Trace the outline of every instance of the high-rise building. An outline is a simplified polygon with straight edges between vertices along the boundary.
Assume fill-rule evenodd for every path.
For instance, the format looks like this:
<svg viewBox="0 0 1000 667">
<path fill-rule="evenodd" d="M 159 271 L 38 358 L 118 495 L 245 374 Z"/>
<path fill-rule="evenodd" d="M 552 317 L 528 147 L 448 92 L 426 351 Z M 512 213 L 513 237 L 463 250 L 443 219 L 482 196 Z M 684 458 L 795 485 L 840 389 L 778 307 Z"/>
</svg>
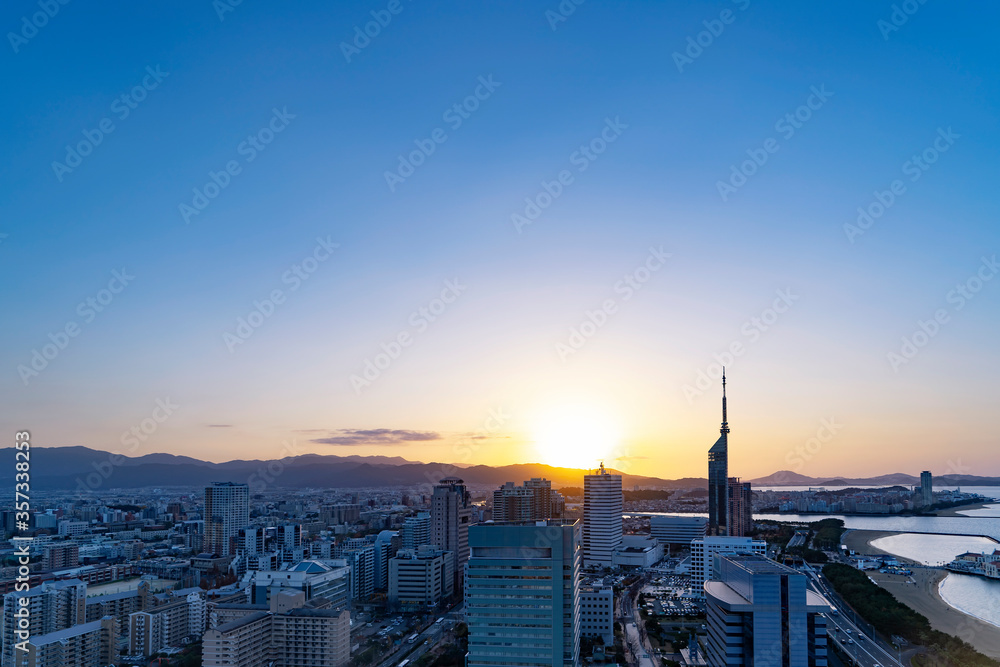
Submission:
<svg viewBox="0 0 1000 667">
<path fill-rule="evenodd" d="M 930 471 L 923 471 L 920 478 L 921 482 L 921 497 L 922 505 L 927 506 L 932 505 L 934 501 L 933 496 L 933 479 Z"/>
<path fill-rule="evenodd" d="M 743 482 L 737 477 L 731 477 L 728 481 L 728 515 L 729 519 L 728 532 L 729 536 L 738 537 L 748 536 L 753 531 L 752 508 L 752 488 L 750 482 Z"/>
<path fill-rule="evenodd" d="M 454 591 L 454 576 L 450 568 L 452 563 L 451 554 L 430 545 L 425 545 L 417 550 L 400 550 L 389 562 L 388 602 L 392 608 L 407 611 L 415 611 L 433 609 L 445 598 L 450 597 Z"/>
<path fill-rule="evenodd" d="M 294 523 L 287 523 L 277 526 L 277 541 L 279 549 L 292 550 L 302 546 L 302 525 Z"/>
<path fill-rule="evenodd" d="M 708 664 L 720 667 L 738 667 L 754 665 L 767 665 L 777 667 L 825 667 L 827 663 L 827 636 L 825 612 L 829 611 L 829 604 L 819 595 L 809 590 L 806 575 L 758 555 L 715 555 L 713 578 L 704 584 L 707 612 L 708 637 L 707 650 Z"/>
<path fill-rule="evenodd" d="M 469 556 L 468 533 L 472 517 L 470 496 L 463 480 L 453 477 L 447 477 L 435 486 L 431 500 L 431 543 L 440 549 L 452 553 L 452 570 L 456 579 L 456 590 L 459 590 L 459 581 Z"/>
<path fill-rule="evenodd" d="M 728 494 L 728 435 L 730 431 L 727 419 L 726 388 L 726 376 L 723 368 L 722 422 L 719 438 L 709 451 L 708 474 L 708 509 L 709 513 L 708 536 L 724 536 L 728 534 L 727 524 Z"/>
<path fill-rule="evenodd" d="M 431 543 L 431 514 L 428 512 L 419 512 L 418 515 L 407 517 L 404 521 L 401 533 L 401 548 L 408 549 L 416 549 L 423 545 Z"/>
<path fill-rule="evenodd" d="M 692 516 L 659 516 L 655 515 L 650 518 L 651 535 L 663 544 L 690 546 L 692 540 L 706 537 L 707 521 L 706 517 Z"/>
<path fill-rule="evenodd" d="M 595 474 L 584 476 L 584 518 L 582 535 L 585 567 L 611 567 L 613 563 L 613 552 L 621 546 L 623 530 L 622 525 L 623 497 L 621 475 L 610 474 L 602 464 Z"/>
<path fill-rule="evenodd" d="M 469 634 L 466 667 L 481 667 L 503 665 L 534 667 L 577 667 L 579 663 L 580 611 L 579 602 L 579 578 L 582 554 L 579 523 L 552 520 L 520 524 L 479 524 L 469 529 L 470 555 L 467 566 L 465 588 L 466 612 Z"/>
<path fill-rule="evenodd" d="M 691 542 L 691 571 L 692 587 L 695 593 L 699 596 L 703 594 L 703 584 L 711 578 L 713 570 L 714 558 L 717 554 L 740 554 L 747 553 L 761 555 L 766 555 L 767 542 L 755 540 L 749 537 L 715 537 L 709 536 L 702 539 L 696 539 Z"/>
<path fill-rule="evenodd" d="M 265 545 L 265 529 L 261 526 L 248 526 L 240 529 L 239 536 L 239 540 L 237 549 L 242 551 L 246 556 L 255 556 L 264 553 Z"/>
<path fill-rule="evenodd" d="M 401 539 L 397 531 L 382 530 L 376 537 L 374 542 L 375 556 L 375 586 L 376 590 L 387 590 L 389 583 L 389 560 L 393 558 L 399 550 Z"/>
<path fill-rule="evenodd" d="M 221 482 L 212 484 L 205 489 L 205 509 L 204 513 L 205 527 L 205 551 L 223 556 L 235 555 L 236 540 L 240 530 L 249 524 L 249 486 L 244 483 Z"/>
</svg>

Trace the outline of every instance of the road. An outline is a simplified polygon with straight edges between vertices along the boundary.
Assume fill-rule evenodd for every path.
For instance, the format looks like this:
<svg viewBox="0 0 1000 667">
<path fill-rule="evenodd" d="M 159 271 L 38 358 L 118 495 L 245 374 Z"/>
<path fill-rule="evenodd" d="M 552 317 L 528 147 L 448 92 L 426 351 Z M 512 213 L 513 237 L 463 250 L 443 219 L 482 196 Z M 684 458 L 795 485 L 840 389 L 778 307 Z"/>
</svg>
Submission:
<svg viewBox="0 0 1000 667">
<path fill-rule="evenodd" d="M 824 579 L 812 570 L 808 571 L 810 587 L 831 602 L 841 611 L 835 615 L 827 614 L 829 638 L 834 642 L 861 667 L 903 667 L 897 658 L 897 652 L 892 648 L 886 646 L 871 630 L 867 624 L 852 618 L 853 613 L 827 585 Z M 850 638 L 854 643 L 847 643 Z M 864 639 L 857 638 L 864 635 Z"/>
<path fill-rule="evenodd" d="M 418 635 L 418 639 L 411 645 L 405 638 L 397 651 L 380 663 L 378 667 L 392 667 L 407 659 L 411 665 L 428 651 L 436 645 L 444 630 L 443 623 L 433 623 Z"/>
<path fill-rule="evenodd" d="M 645 627 L 638 624 L 644 623 L 638 610 L 638 595 L 646 583 L 646 578 L 635 584 L 621 594 L 616 601 L 618 617 L 621 621 L 625 630 L 625 641 L 627 650 L 626 659 L 630 664 L 639 667 L 659 667 L 660 663 L 653 651 L 645 632 Z"/>
</svg>

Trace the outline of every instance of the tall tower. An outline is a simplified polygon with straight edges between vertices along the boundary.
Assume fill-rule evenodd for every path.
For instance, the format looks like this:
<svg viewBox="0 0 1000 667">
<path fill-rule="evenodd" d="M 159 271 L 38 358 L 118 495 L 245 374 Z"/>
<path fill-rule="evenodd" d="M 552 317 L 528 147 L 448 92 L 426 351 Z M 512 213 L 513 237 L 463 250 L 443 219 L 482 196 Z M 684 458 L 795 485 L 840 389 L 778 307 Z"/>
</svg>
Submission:
<svg viewBox="0 0 1000 667">
<path fill-rule="evenodd" d="M 455 591 L 461 591 L 460 583 L 465 564 L 469 556 L 468 532 L 471 521 L 471 511 L 470 496 L 462 479 L 448 476 L 435 486 L 431 501 L 431 543 L 442 550 L 451 552 L 452 570 L 456 579 Z"/>
<path fill-rule="evenodd" d="M 723 388 L 722 403 L 722 421 L 719 438 L 709 451 L 708 473 L 709 513 L 708 536 L 728 536 L 727 526 L 728 492 L 728 435 L 730 431 L 727 419 L 727 409 L 725 388 L 726 384 L 725 369 L 723 368 L 722 384 Z"/>
<path fill-rule="evenodd" d="M 238 538 L 240 529 L 249 525 L 249 486 L 244 483 L 221 482 L 213 484 L 205 488 L 205 508 L 204 515 L 205 535 L 204 539 L 206 551 L 223 556 L 235 555 L 234 538 Z"/>
<path fill-rule="evenodd" d="M 612 567 L 612 553 L 622 545 L 622 522 L 623 500 L 621 475 L 610 475 L 602 463 L 596 474 L 584 475 L 584 512 L 583 535 L 584 562 L 585 566 Z"/>
<path fill-rule="evenodd" d="M 931 471 L 923 471 L 921 474 L 921 501 L 923 506 L 928 506 L 933 504 L 933 479 Z"/>
</svg>

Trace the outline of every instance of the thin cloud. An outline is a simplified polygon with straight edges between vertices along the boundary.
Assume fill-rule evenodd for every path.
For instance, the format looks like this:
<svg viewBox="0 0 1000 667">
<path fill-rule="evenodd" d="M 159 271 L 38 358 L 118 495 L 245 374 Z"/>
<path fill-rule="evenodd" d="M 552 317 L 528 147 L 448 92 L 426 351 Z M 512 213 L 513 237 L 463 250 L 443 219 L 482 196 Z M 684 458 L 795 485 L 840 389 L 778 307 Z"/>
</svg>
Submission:
<svg viewBox="0 0 1000 667">
<path fill-rule="evenodd" d="M 211 424 L 207 425 L 210 428 L 228 428 L 232 427 L 232 424 Z"/>
<path fill-rule="evenodd" d="M 338 429 L 331 436 L 310 440 L 315 443 L 340 446 L 385 445 L 400 445 L 412 442 L 419 442 L 441 440 L 441 435 L 436 432 L 425 432 L 409 430 L 375 429 L 362 430 L 358 429 Z"/>
</svg>

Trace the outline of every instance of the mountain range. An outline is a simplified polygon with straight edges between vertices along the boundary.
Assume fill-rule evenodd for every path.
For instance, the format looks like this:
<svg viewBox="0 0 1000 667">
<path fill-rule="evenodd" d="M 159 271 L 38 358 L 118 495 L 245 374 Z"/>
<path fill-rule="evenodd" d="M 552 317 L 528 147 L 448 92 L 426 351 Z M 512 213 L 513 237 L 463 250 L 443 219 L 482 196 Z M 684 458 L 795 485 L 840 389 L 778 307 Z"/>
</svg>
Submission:
<svg viewBox="0 0 1000 667">
<path fill-rule="evenodd" d="M 415 462 L 396 456 L 343 456 L 310 454 L 274 460 L 242 460 L 214 463 L 191 457 L 159 453 L 130 457 L 80 446 L 62 447 L 35 447 L 31 448 L 31 484 L 39 490 L 162 487 L 200 487 L 216 481 L 249 482 L 253 485 L 293 488 L 352 488 L 429 485 L 449 476 L 461 477 L 472 487 L 497 487 L 508 481 L 520 482 L 535 477 L 550 479 L 555 488 L 580 487 L 587 471 L 532 463 L 497 466 Z M 754 486 L 883 486 L 919 484 L 919 477 L 902 473 L 896 473 L 867 478 L 811 477 L 788 471 L 780 471 L 768 476 L 750 480 Z M 613 471 L 622 475 L 624 489 L 636 487 L 669 489 L 707 487 L 706 478 L 685 478 L 672 480 Z M 1000 485 L 1000 478 L 969 475 L 945 475 L 934 477 L 937 485 Z M 15 471 L 13 465 L 0 466 L 0 483 L 13 484 Z M 14 448 L 5 448 L 2 457 L 14 462 Z"/>
</svg>

